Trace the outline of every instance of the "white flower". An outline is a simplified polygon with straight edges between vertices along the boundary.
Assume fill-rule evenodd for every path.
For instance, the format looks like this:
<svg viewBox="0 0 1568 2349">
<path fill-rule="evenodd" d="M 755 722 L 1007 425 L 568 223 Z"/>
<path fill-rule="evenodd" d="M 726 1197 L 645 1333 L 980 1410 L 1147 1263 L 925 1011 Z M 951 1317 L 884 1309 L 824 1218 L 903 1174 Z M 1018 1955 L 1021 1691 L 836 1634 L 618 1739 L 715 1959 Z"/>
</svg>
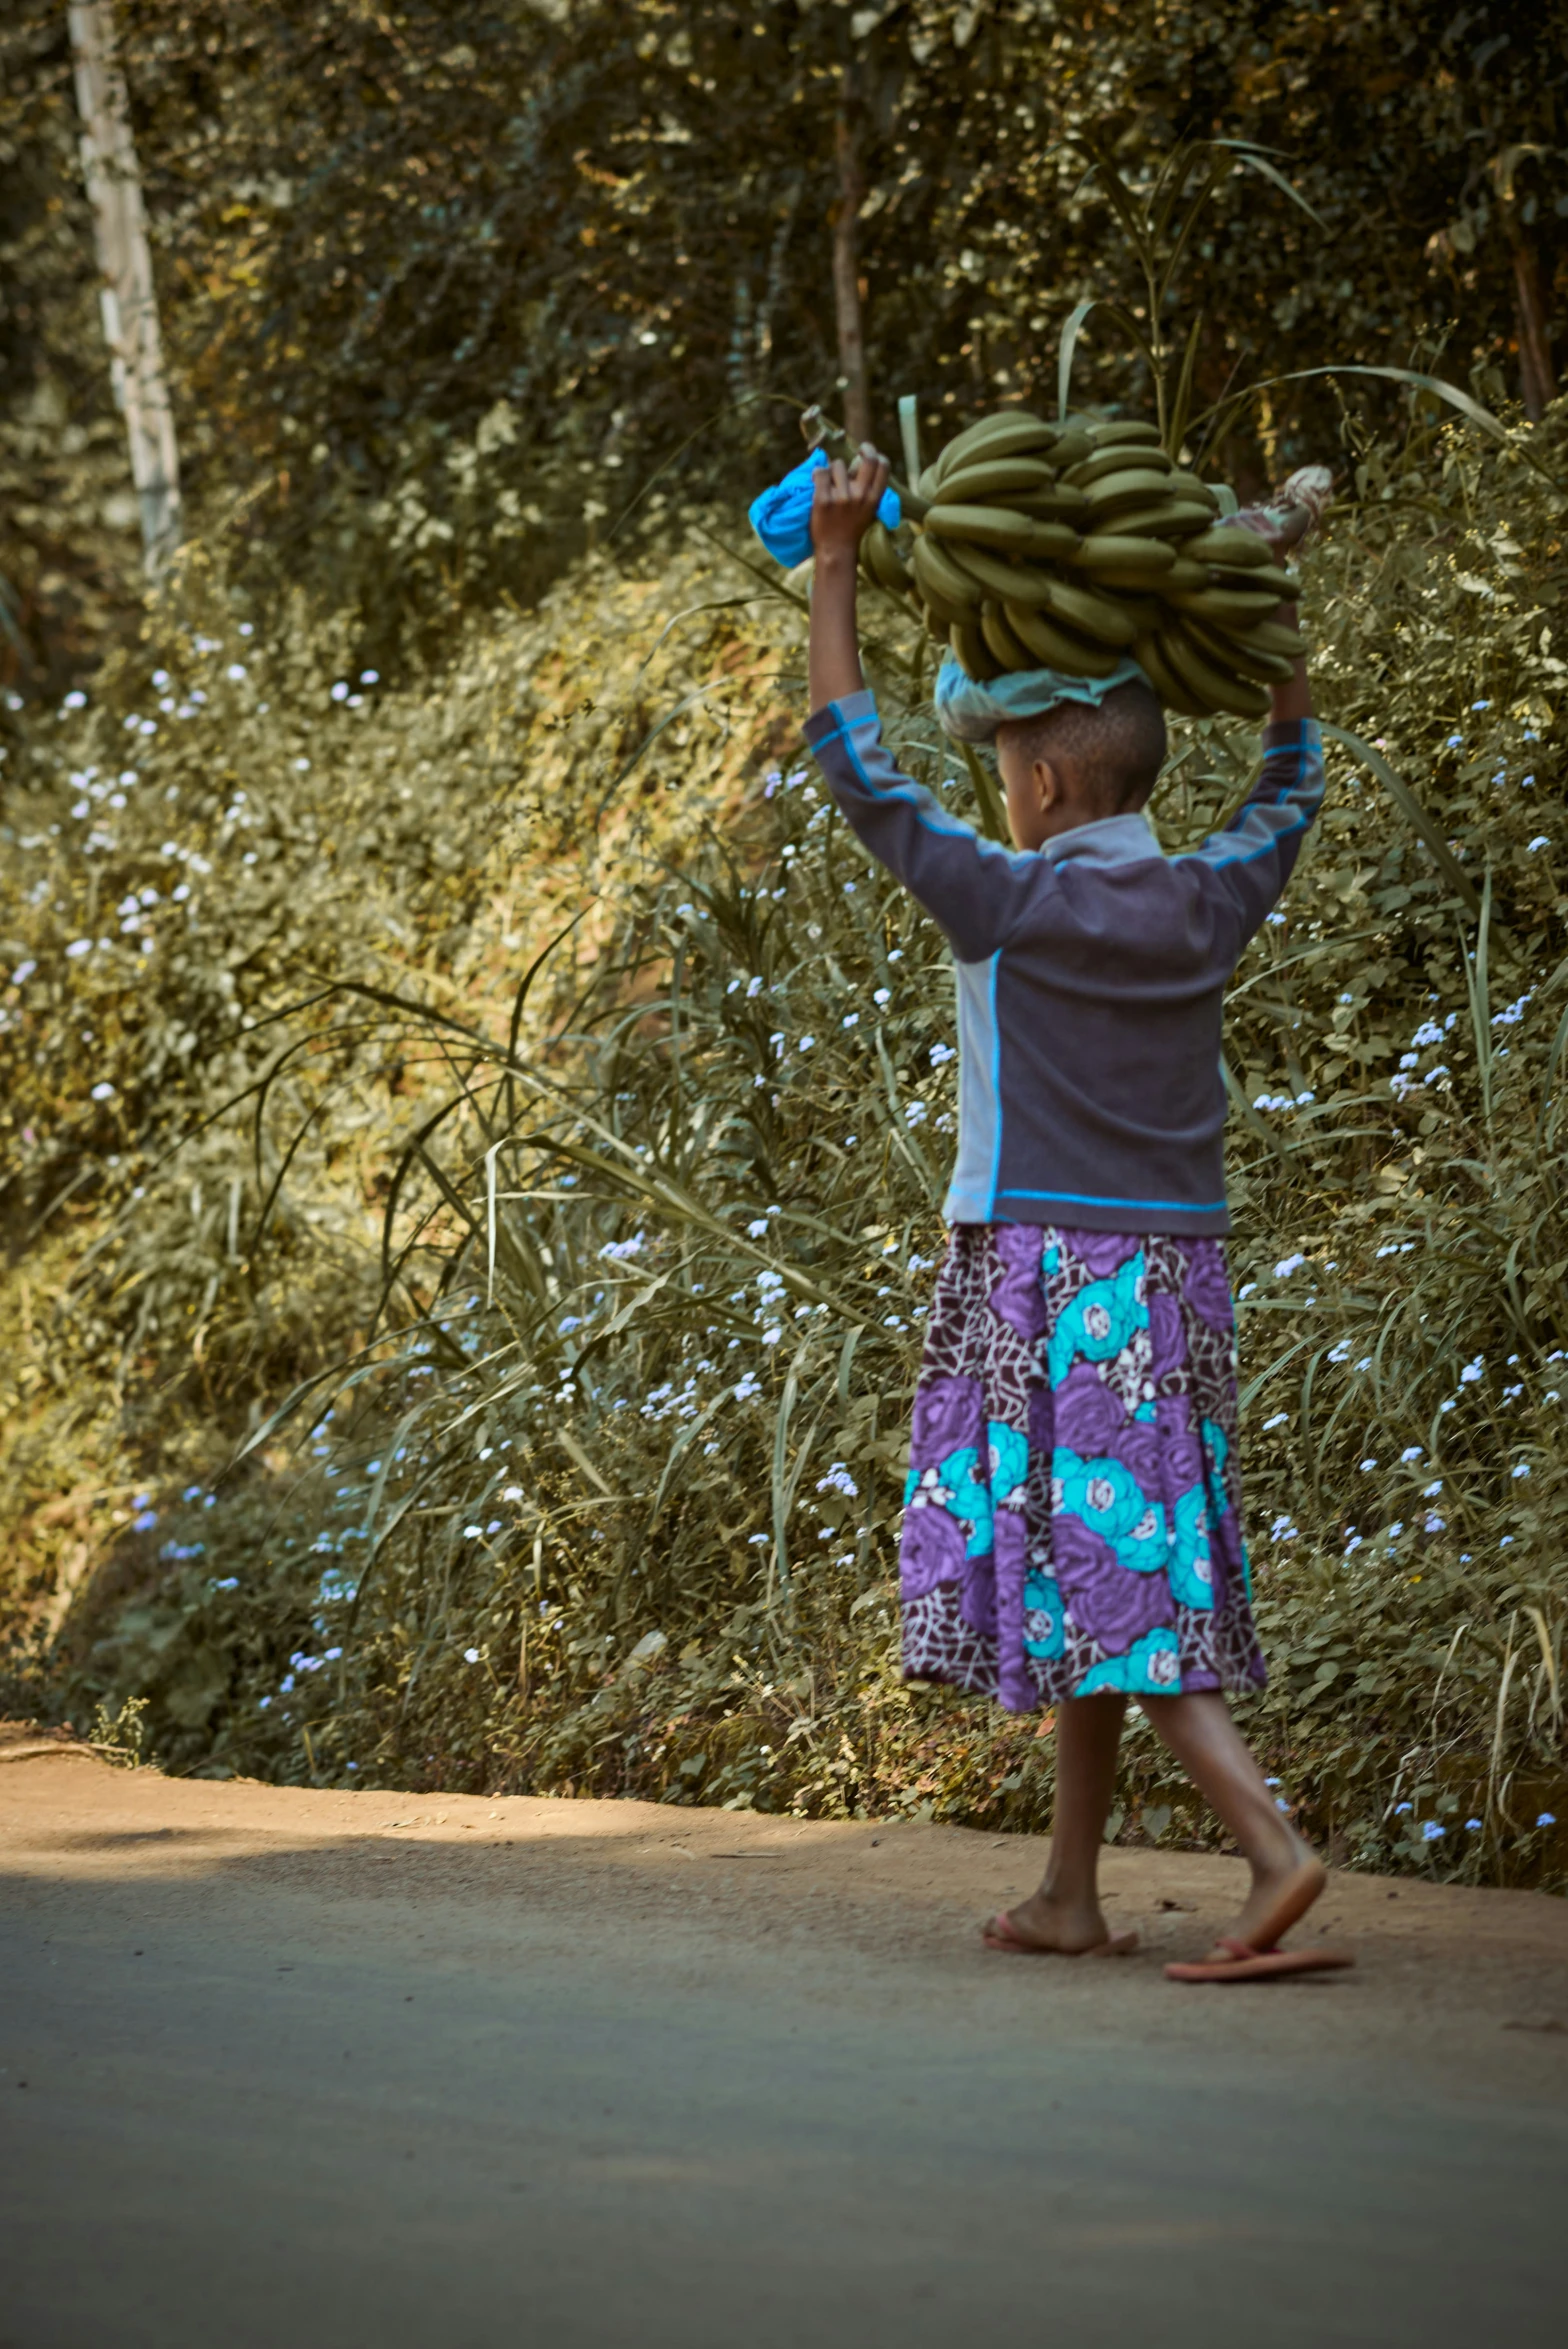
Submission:
<svg viewBox="0 0 1568 2349">
<path fill-rule="evenodd" d="M 27 959 L 20 963 L 12 974 L 11 984 L 19 986 L 24 984 L 37 968 L 35 960 Z"/>
<path fill-rule="evenodd" d="M 1280 1426 L 1288 1424 L 1289 1416 L 1288 1412 L 1281 1410 L 1263 1423 L 1263 1432 L 1270 1432 Z"/>
<path fill-rule="evenodd" d="M 927 1105 L 922 1101 L 917 1100 L 908 1104 L 905 1112 L 907 1125 L 913 1127 L 923 1122 L 928 1114 Z"/>
<path fill-rule="evenodd" d="M 1541 835 L 1531 840 L 1528 844 L 1528 851 L 1533 854 L 1550 845 L 1549 836 Z"/>
<path fill-rule="evenodd" d="M 841 1024 L 844 1029 L 850 1029 L 858 1025 L 860 1015 L 853 1012 L 844 1016 Z"/>
<path fill-rule="evenodd" d="M 1460 1375 L 1461 1384 L 1477 1383 L 1481 1377 L 1484 1364 L 1484 1356 L 1479 1354 L 1473 1360 L 1463 1366 Z"/>
<path fill-rule="evenodd" d="M 875 990 L 873 994 L 873 1001 L 880 1007 L 884 1007 L 891 1001 L 891 993 L 889 989 L 883 987 Z"/>
<path fill-rule="evenodd" d="M 1430 1482 L 1422 1491 L 1422 1498 L 1435 1498 L 1441 1495 L 1444 1488 L 1442 1479 L 1438 1478 Z"/>
<path fill-rule="evenodd" d="M 346 681 L 336 681 L 330 689 L 330 698 L 335 702 L 341 703 L 347 698 L 350 688 Z"/>
<path fill-rule="evenodd" d="M 65 949 L 66 955 L 70 958 L 78 958 L 92 952 L 94 942 L 90 939 L 79 939 L 69 943 Z"/>
<path fill-rule="evenodd" d="M 367 669 L 361 672 L 359 681 L 362 685 L 379 683 L 379 673 L 373 669 Z"/>
<path fill-rule="evenodd" d="M 1424 1520 L 1425 1530 L 1428 1534 L 1437 1534 L 1446 1528 L 1446 1520 L 1435 1512 L 1429 1512 Z"/>
<path fill-rule="evenodd" d="M 115 1086 L 106 1080 L 94 1085 L 91 1089 L 90 1098 L 95 1101 L 102 1102 L 112 1099 L 115 1093 Z"/>
<path fill-rule="evenodd" d="M 470 1647 L 464 1650 L 464 1660 L 470 1665 L 478 1664 L 480 1658 L 480 1650 L 475 1647 Z"/>
<path fill-rule="evenodd" d="M 1306 1255 L 1298 1252 L 1279 1261 L 1274 1268 L 1274 1276 L 1279 1279 L 1287 1278 L 1306 1263 Z"/>
<path fill-rule="evenodd" d="M 1530 1466 L 1526 1463 L 1520 1462 L 1511 1470 L 1512 1479 L 1517 1480 L 1530 1477 L 1532 1473 Z"/>
<path fill-rule="evenodd" d="M 225 672 L 227 679 L 232 682 L 242 682 L 246 677 L 247 673 L 246 669 L 241 663 L 230 663 Z"/>
<path fill-rule="evenodd" d="M 303 773 L 310 771 L 311 761 L 306 757 L 300 756 L 294 762 L 295 771 Z"/>
<path fill-rule="evenodd" d="M 1362 1460 L 1360 1467 L 1363 1473 L 1375 1470 L 1379 1464 L 1375 1457 L 1369 1457 Z"/>
<path fill-rule="evenodd" d="M 62 706 L 67 709 L 78 710 L 85 707 L 87 698 L 85 693 L 80 690 L 73 690 L 64 697 Z"/>
<path fill-rule="evenodd" d="M 1421 1459 L 1423 1455 L 1423 1447 L 1412 1445 L 1405 1448 L 1400 1455 L 1402 1463 L 1408 1464 Z"/>
</svg>

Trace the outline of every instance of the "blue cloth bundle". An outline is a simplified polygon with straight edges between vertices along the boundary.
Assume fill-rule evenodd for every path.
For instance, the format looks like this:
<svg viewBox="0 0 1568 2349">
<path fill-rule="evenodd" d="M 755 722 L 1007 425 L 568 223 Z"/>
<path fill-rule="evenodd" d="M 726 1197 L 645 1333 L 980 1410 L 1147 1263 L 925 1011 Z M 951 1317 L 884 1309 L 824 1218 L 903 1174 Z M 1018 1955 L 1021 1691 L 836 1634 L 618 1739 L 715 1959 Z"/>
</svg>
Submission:
<svg viewBox="0 0 1568 2349">
<path fill-rule="evenodd" d="M 767 552 L 784 567 L 792 568 L 806 560 L 812 552 L 810 525 L 814 474 L 829 462 L 824 450 L 817 449 L 778 483 L 762 492 L 749 507 L 749 522 Z M 878 505 L 878 519 L 890 530 L 896 530 L 902 518 L 898 494 L 889 488 Z"/>
<path fill-rule="evenodd" d="M 1098 709 L 1107 694 L 1130 682 L 1148 683 L 1139 664 L 1124 657 L 1107 677 L 1096 679 L 1074 676 L 1052 668 L 1006 673 L 985 684 L 971 679 L 954 656 L 944 658 L 935 681 L 934 698 L 937 719 L 950 738 L 973 743 L 992 741 L 1000 724 L 1041 715 L 1064 701 L 1077 701 Z"/>
</svg>

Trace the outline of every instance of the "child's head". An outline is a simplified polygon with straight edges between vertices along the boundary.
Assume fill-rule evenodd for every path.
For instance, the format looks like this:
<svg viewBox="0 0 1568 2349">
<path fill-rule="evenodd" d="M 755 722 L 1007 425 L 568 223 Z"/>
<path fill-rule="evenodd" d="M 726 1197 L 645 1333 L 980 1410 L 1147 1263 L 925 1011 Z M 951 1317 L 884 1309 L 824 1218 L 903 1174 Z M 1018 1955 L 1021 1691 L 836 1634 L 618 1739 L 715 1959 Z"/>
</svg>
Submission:
<svg viewBox="0 0 1568 2349">
<path fill-rule="evenodd" d="M 1013 837 L 1021 849 L 1037 849 L 1045 840 L 1076 826 L 1141 809 L 1148 799 L 1167 753 L 1166 721 L 1158 698 L 1144 682 L 1132 681 L 1113 688 L 1097 707 L 1078 701 L 1062 701 L 1042 715 L 1005 722 L 996 730 L 996 751 Z"/>
</svg>

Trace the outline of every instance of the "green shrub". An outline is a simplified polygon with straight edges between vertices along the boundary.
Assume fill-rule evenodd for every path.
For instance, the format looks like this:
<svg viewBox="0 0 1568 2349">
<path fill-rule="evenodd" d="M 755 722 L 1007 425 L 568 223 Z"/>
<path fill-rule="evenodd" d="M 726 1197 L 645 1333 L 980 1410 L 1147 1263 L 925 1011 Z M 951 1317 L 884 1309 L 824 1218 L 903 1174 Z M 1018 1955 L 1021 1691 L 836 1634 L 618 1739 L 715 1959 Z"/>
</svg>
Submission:
<svg viewBox="0 0 1568 2349">
<path fill-rule="evenodd" d="M 99 766 L 146 695 L 134 663 L 91 711 L 29 735 L 5 932 L 37 972 L 5 998 L 18 1282 L 40 1265 L 8 1474 L 36 1503 L 83 1488 L 80 1566 L 48 1655 L 77 1702 L 146 1695 L 152 1746 L 170 1767 L 310 1780 L 637 1793 L 823 1814 L 899 1811 L 1032 1827 L 1049 1818 L 1051 1743 L 1038 1724 L 898 1683 L 893 1572 L 904 1440 L 954 1111 L 949 980 L 936 931 L 869 863 L 792 746 L 802 705 L 801 607 L 695 535 L 659 576 L 629 581 L 590 563 L 534 616 L 478 630 L 451 673 L 333 707 L 348 658 L 298 619 L 231 681 L 232 624 L 163 656 L 209 703 L 140 744 L 125 810 L 72 819 L 61 778 Z M 1271 1685 L 1247 1719 L 1305 1825 L 1350 1861 L 1490 1880 L 1561 1881 L 1564 1403 L 1562 686 L 1553 615 L 1564 496 L 1517 455 L 1423 426 L 1403 448 L 1354 450 L 1353 499 L 1308 567 L 1320 706 L 1333 727 L 1328 806 L 1283 907 L 1236 975 L 1227 1042 L 1250 1519 Z M 1256 743 L 1223 721 L 1178 726 L 1153 815 L 1168 846 L 1209 830 L 1245 786 Z M 962 806 L 972 787 L 935 735 L 906 623 L 883 605 L 871 658 L 888 724 L 909 765 Z M 1129 1742 L 1120 1832 L 1203 1840 L 1213 1832 L 1141 1727 Z M 18 1621 L 45 1622 L 67 1532 L 40 1528 L 19 1547 Z M 161 891 L 151 931 L 66 959 L 147 874 Z"/>
</svg>

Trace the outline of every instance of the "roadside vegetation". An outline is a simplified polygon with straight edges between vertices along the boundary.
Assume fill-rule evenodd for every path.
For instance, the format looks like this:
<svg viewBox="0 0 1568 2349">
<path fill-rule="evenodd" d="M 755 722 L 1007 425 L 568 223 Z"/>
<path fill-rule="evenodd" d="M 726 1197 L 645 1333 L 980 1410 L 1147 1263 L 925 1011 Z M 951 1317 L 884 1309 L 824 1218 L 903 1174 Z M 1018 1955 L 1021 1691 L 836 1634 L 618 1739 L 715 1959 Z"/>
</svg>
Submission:
<svg viewBox="0 0 1568 2349">
<path fill-rule="evenodd" d="M 16 654 L 0 729 L 0 1216 L 3 1703 L 113 1729 L 171 1769 L 312 1783 L 622 1793 L 823 1815 L 899 1813 L 1034 1828 L 1051 1812 L 1049 1730 L 898 1681 L 894 1563 L 908 1407 L 936 1254 L 955 1097 L 950 985 L 936 933 L 863 858 L 802 759 L 805 583 L 775 571 L 743 532 L 739 490 L 790 461 L 790 408 L 729 410 L 695 474 L 656 407 L 643 420 L 658 466 L 582 392 L 582 443 L 543 439 L 520 394 L 446 425 L 433 471 L 381 452 L 374 496 L 345 454 L 282 466 L 251 426 L 279 386 L 261 362 L 233 417 L 266 490 L 238 511 L 214 491 L 171 580 L 144 606 L 105 557 L 68 656 Z M 1568 1871 L 1563 1679 L 1568 1608 L 1568 979 L 1562 570 L 1568 443 L 1561 402 L 1527 423 L 1497 367 L 1406 341 L 1399 358 L 1465 380 L 1502 420 L 1486 430 L 1417 388 L 1299 386 L 1300 414 L 1237 412 L 1219 473 L 1329 455 L 1342 490 L 1302 605 L 1330 747 L 1328 804 L 1287 899 L 1236 976 L 1226 1053 L 1249 1524 L 1270 1681 L 1248 1723 L 1303 1824 L 1349 1863 L 1560 1888 Z M 934 733 L 923 647 L 895 604 L 868 596 L 872 670 L 897 743 L 913 769 L 967 811 L 976 781 Z M 1245 787 L 1256 736 L 1232 721 L 1180 722 L 1152 815 L 1172 848 L 1213 827 Z M 1114 1832 L 1158 1842 L 1210 1835 L 1152 1739 L 1134 1732 Z M 1054 397 L 1055 336 L 1087 282 L 1079 213 L 1032 369 L 984 392 Z M 1105 336 L 1077 360 L 1077 397 L 1140 411 L 1148 380 Z M 312 382 L 297 351 L 276 425 L 312 450 L 344 388 Z M 197 381 L 196 325 L 253 333 L 204 281 L 172 306 Z M 1235 355 L 1222 344 L 1194 366 L 1223 398 Z M 794 383 L 809 395 L 833 380 L 798 342 Z M 932 397 L 928 433 L 978 391 Z M 1346 354 L 1390 356 L 1348 319 Z M 1222 188 L 1216 239 L 1242 233 Z"/>
</svg>

